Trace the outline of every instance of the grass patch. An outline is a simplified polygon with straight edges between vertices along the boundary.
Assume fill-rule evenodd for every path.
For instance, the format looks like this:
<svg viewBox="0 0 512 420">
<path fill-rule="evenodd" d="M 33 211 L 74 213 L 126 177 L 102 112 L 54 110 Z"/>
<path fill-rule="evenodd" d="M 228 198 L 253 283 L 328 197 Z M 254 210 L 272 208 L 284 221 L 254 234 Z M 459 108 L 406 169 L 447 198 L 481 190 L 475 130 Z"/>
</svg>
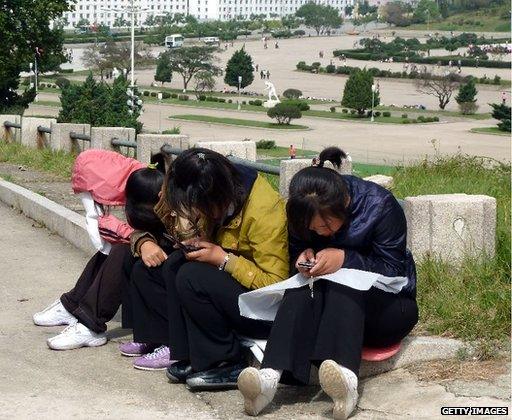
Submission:
<svg viewBox="0 0 512 420">
<path fill-rule="evenodd" d="M 233 118 L 227 118 L 217 117 L 202 115 L 173 115 L 168 118 L 175 119 L 212 123 L 232 125 L 240 126 L 253 127 L 272 129 L 285 129 L 283 130 L 292 129 L 308 129 L 308 127 L 303 125 L 289 124 L 291 125 L 280 125 L 276 123 L 268 123 L 266 122 L 249 120 Z"/>
<path fill-rule="evenodd" d="M 60 101 L 38 100 L 40 101 L 36 102 L 33 102 L 32 105 L 47 106 L 60 108 L 61 106 L 61 105 Z"/>
<path fill-rule="evenodd" d="M 437 30 L 446 31 L 463 31 L 480 32 L 484 31 L 497 32 L 510 32 L 511 29 L 509 17 L 507 13 L 507 5 L 500 7 L 486 7 L 479 10 L 454 14 L 446 19 L 438 22 L 430 22 L 429 27 L 425 24 L 415 24 L 405 28 L 412 30 L 426 30 L 433 31 Z"/>
<path fill-rule="evenodd" d="M 277 146 L 271 149 L 257 149 L 257 154 L 259 159 L 264 157 L 283 158 L 289 158 L 289 147 Z M 312 157 L 317 156 L 318 152 L 310 150 L 304 150 L 296 147 L 296 157 L 299 158 L 308 157 Z"/>
<path fill-rule="evenodd" d="M 394 112 L 398 113 L 419 114 L 426 114 L 430 116 L 460 117 L 473 119 L 480 120 L 488 119 L 492 118 L 490 113 L 463 114 L 455 111 L 435 110 L 427 110 L 397 107 L 378 106 L 374 109 L 378 110 Z"/>
<path fill-rule="evenodd" d="M 418 301 L 420 309 L 420 326 L 431 333 L 452 336 L 469 340 L 479 340 L 483 343 L 505 339 L 510 333 L 510 249 L 511 233 L 510 215 L 511 207 L 510 202 L 511 174 L 510 167 L 504 163 L 490 168 L 489 160 L 483 158 L 460 156 L 449 158 L 438 157 L 433 163 L 425 161 L 414 166 L 400 168 L 395 172 L 393 192 L 396 196 L 402 198 L 416 195 L 453 193 L 484 194 L 497 198 L 497 237 L 495 257 L 478 259 L 468 258 L 458 267 L 441 261 L 436 258 L 428 258 L 417 262 L 418 274 Z"/>
<path fill-rule="evenodd" d="M 489 134 L 508 137 L 510 138 L 511 134 L 510 132 L 506 132 L 501 130 L 497 127 L 480 127 L 478 128 L 473 128 L 469 131 L 475 133 L 480 133 Z"/>
<path fill-rule="evenodd" d="M 62 151 L 53 151 L 49 149 L 35 149 L 27 147 L 18 143 L 10 143 L 0 142 L 0 162 L 7 162 L 26 166 L 38 170 L 48 172 L 63 178 L 70 179 L 72 167 L 76 156 Z"/>
</svg>

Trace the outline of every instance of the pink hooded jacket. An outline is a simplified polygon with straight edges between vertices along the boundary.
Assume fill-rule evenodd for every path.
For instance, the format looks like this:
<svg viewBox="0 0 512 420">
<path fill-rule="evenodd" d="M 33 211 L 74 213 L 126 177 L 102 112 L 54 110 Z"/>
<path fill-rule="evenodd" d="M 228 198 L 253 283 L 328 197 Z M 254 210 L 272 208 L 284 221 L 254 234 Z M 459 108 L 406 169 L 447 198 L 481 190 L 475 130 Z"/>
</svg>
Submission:
<svg viewBox="0 0 512 420">
<path fill-rule="evenodd" d="M 146 166 L 137 160 L 123 156 L 113 151 L 90 149 L 79 154 L 75 161 L 72 173 L 72 189 L 76 194 L 89 193 L 95 202 L 105 206 L 123 206 L 126 200 L 125 193 L 126 182 L 131 173 Z M 109 243 L 129 242 L 129 237 L 133 230 L 128 224 L 107 213 L 98 216 L 98 227 L 101 237 Z"/>
</svg>

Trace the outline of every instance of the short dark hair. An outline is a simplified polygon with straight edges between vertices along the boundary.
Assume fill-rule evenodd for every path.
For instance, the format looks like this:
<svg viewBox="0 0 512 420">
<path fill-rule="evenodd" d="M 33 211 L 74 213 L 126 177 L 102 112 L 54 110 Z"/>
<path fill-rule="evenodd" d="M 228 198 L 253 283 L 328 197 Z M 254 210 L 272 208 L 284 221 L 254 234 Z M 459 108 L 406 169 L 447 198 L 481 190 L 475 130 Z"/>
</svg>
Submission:
<svg viewBox="0 0 512 420">
<path fill-rule="evenodd" d="M 218 222 L 212 214 L 216 211 L 227 216 L 228 209 L 233 205 L 235 214 L 241 210 L 246 198 L 246 193 L 239 173 L 235 166 L 222 154 L 203 148 L 192 148 L 183 152 L 173 161 L 167 174 L 165 197 L 169 206 L 183 217 L 189 217 L 193 211 L 198 211 L 205 220 L 206 235 L 211 235 Z"/>
<path fill-rule="evenodd" d="M 346 155 L 343 151 L 337 148 L 328 148 L 321 153 L 318 166 L 304 168 L 295 174 L 290 183 L 287 207 L 288 227 L 291 234 L 303 240 L 308 240 L 312 237 L 309 227 L 314 216 L 318 214 L 323 218 L 330 216 L 346 221 L 349 216 L 347 206 L 349 195 L 347 187 L 340 173 L 332 169 L 323 167 L 324 162 L 328 160 L 336 167 L 341 166 L 341 161 Z"/>
<path fill-rule="evenodd" d="M 150 168 L 142 168 L 133 172 L 128 178 L 125 189 L 126 201 L 125 210 L 127 221 L 131 227 L 138 230 L 147 231 L 156 234 L 164 231 L 164 226 L 153 210 L 159 199 L 158 195 L 162 187 L 164 176 L 160 171 Z"/>
</svg>

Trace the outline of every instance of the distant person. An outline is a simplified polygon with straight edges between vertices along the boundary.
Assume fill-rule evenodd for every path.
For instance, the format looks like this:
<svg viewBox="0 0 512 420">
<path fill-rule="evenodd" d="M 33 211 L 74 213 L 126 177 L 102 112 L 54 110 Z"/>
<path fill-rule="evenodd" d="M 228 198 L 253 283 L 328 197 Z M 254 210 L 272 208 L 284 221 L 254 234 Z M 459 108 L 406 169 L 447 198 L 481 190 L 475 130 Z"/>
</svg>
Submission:
<svg viewBox="0 0 512 420">
<path fill-rule="evenodd" d="M 262 69 L 260 72 L 260 79 L 264 79 L 264 72 Z"/>
<path fill-rule="evenodd" d="M 264 47 L 264 49 L 268 49 L 268 44 L 265 40 Z"/>
<path fill-rule="evenodd" d="M 290 159 L 295 159 L 296 157 L 296 149 L 293 144 L 291 145 L 290 146 L 289 151 L 289 155 Z"/>
<path fill-rule="evenodd" d="M 266 72 L 266 79 L 268 80 L 270 77 L 270 72 L 268 69 Z"/>
<path fill-rule="evenodd" d="M 502 104 L 505 105 L 506 105 L 507 95 L 507 94 L 504 90 L 501 95 L 502 100 Z"/>
<path fill-rule="evenodd" d="M 275 43 L 275 49 L 279 49 L 279 45 L 277 41 Z"/>
<path fill-rule="evenodd" d="M 255 66 L 255 71 L 258 72 L 259 70 L 259 66 L 257 63 Z"/>
</svg>

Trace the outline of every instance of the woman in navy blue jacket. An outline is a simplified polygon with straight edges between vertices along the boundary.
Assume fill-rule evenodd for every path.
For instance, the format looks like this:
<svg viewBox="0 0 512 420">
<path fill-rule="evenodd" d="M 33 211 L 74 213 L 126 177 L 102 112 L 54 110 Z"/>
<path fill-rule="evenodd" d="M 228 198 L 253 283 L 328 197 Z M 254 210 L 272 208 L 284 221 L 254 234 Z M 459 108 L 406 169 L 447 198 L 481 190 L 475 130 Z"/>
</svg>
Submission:
<svg viewBox="0 0 512 420">
<path fill-rule="evenodd" d="M 275 319 L 267 345 L 261 371 L 251 367 L 244 370 L 238 380 L 239 388 L 243 395 L 247 414 L 255 416 L 272 401 L 281 375 L 285 371 L 302 383 L 308 383 L 311 365 L 320 366 L 319 374 L 321 387 L 334 401 L 334 419 L 346 419 L 355 408 L 358 396 L 357 388 L 362 346 L 384 347 L 396 344 L 412 330 L 418 319 L 418 310 L 416 302 L 416 277 L 414 260 L 406 247 L 406 219 L 401 206 L 390 192 L 374 183 L 351 176 L 342 175 L 331 169 L 322 167 L 326 160 L 339 167 L 345 154 L 340 149 L 332 147 L 321 152 L 318 167 L 305 168 L 297 173 L 291 181 L 287 209 L 290 239 L 290 259 L 296 269 L 306 276 L 321 279 L 314 282 L 312 290 L 307 286 L 286 291 Z M 341 268 L 357 269 L 381 274 L 387 277 L 407 277 L 407 282 L 397 294 L 372 287 L 366 292 L 325 280 L 320 276 L 336 272 Z M 303 267 L 302 263 L 311 263 L 312 268 Z"/>
</svg>

